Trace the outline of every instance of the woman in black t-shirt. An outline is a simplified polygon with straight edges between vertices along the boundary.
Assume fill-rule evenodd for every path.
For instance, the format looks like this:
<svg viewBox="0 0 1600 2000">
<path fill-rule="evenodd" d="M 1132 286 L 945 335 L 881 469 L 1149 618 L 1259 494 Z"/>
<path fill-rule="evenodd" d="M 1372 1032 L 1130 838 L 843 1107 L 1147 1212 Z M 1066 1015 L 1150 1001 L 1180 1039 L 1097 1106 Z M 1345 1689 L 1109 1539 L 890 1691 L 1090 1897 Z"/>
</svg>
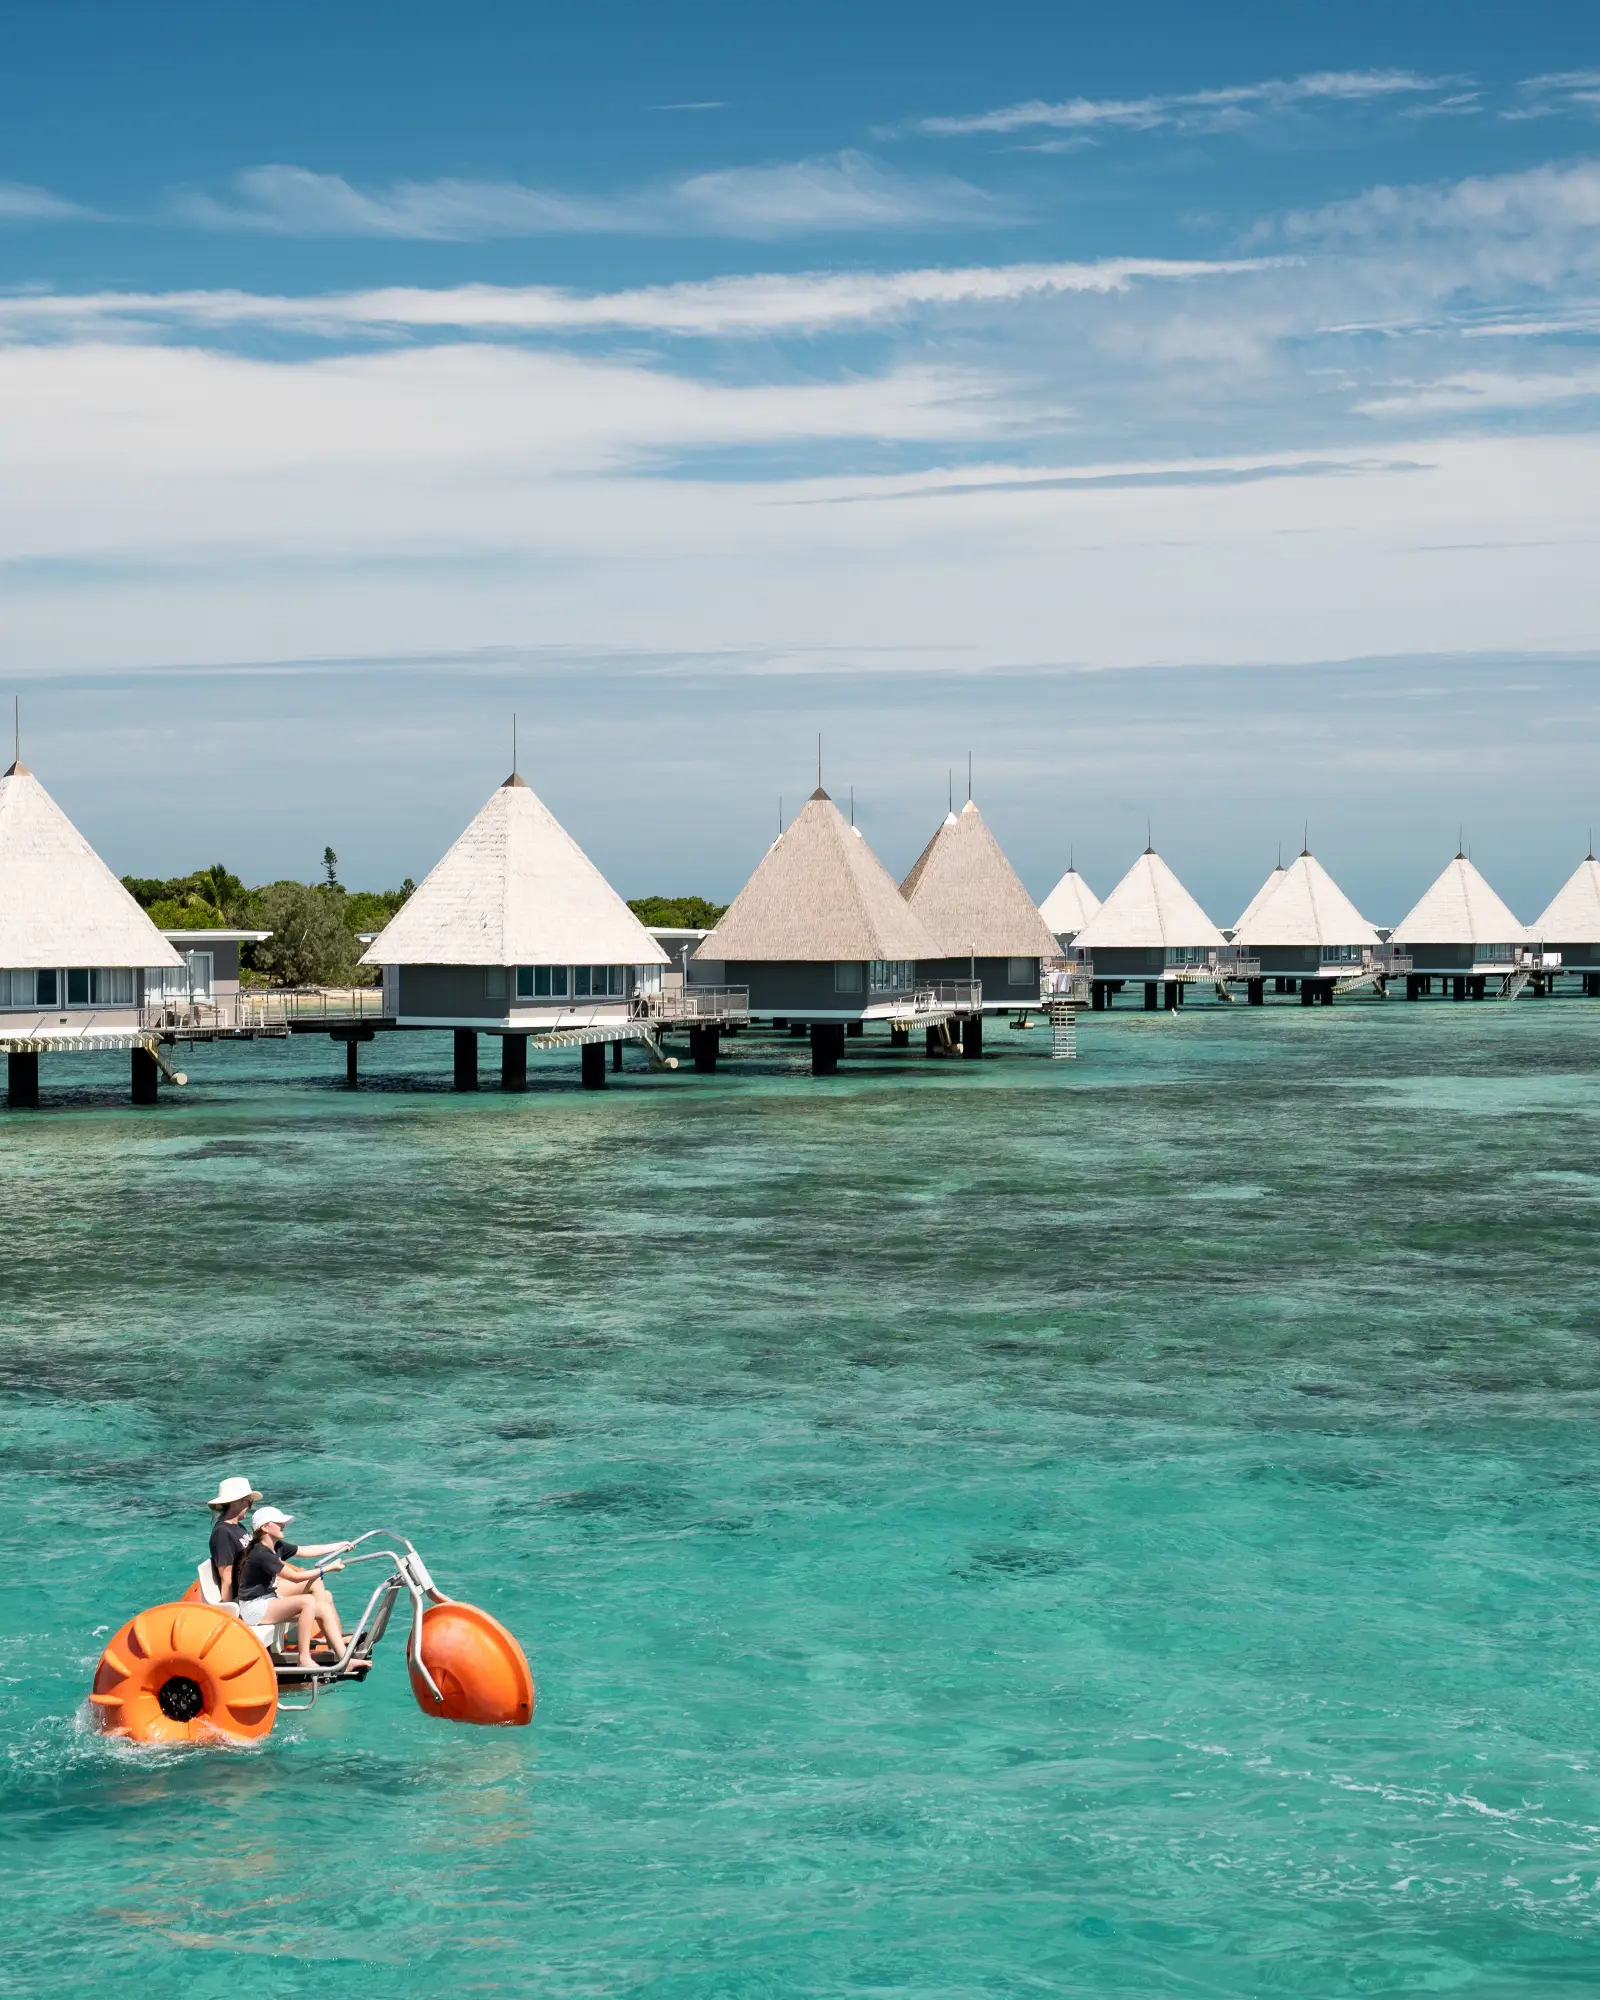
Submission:
<svg viewBox="0 0 1600 2000">
<path fill-rule="evenodd" d="M 299 1663 L 303 1668 L 312 1665 L 311 1644 L 315 1626 L 320 1624 L 335 1652 L 342 1657 L 346 1645 L 336 1607 L 321 1580 L 323 1572 L 343 1569 L 337 1560 L 310 1571 L 292 1567 L 288 1559 L 302 1551 L 283 1540 L 283 1529 L 292 1518 L 269 1506 L 256 1511 L 253 1536 L 240 1561 L 237 1573 L 238 1596 L 244 1621 L 254 1626 L 283 1625 L 294 1619 L 298 1626 Z M 336 1543 L 305 1552 L 319 1554 L 349 1546 Z"/>
</svg>

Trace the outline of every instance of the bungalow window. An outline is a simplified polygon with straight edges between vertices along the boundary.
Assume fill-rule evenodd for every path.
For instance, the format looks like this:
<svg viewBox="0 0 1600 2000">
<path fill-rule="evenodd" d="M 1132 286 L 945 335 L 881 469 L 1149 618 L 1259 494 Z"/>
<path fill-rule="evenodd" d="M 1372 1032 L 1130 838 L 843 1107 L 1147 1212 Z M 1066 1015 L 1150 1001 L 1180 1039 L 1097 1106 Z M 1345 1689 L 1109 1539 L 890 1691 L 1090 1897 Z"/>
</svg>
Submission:
<svg viewBox="0 0 1600 2000">
<path fill-rule="evenodd" d="M 484 990 L 486 998 L 492 1000 L 504 1000 L 507 996 L 507 976 L 506 969 L 502 967 L 490 967 L 485 969 L 484 978 Z"/>
<path fill-rule="evenodd" d="M 834 969 L 835 991 L 841 993 L 860 993 L 863 983 L 862 966 L 860 962 L 836 962 Z"/>
<path fill-rule="evenodd" d="M 1361 947 L 1353 945 L 1324 945 L 1320 949 L 1320 961 L 1325 964 L 1352 964 L 1360 962 Z"/>
<path fill-rule="evenodd" d="M 870 963 L 869 981 L 872 992 L 891 992 L 907 990 L 914 985 L 914 961 L 874 961 Z"/>
<path fill-rule="evenodd" d="M 541 966 L 518 968 L 518 997 L 533 997 L 537 999 L 566 998 L 568 991 L 568 968 L 564 966 Z M 522 983 L 526 980 L 530 983 L 526 986 Z"/>
<path fill-rule="evenodd" d="M 1038 973 L 1037 961 L 1029 958 L 1020 958 L 1012 957 L 1007 960 L 1007 983 L 1011 986 L 1029 986 L 1037 983 Z"/>
<path fill-rule="evenodd" d="M 1514 947 L 1510 944 L 1492 944 L 1477 946 L 1475 955 L 1478 959 L 1488 962 L 1510 962 L 1514 956 Z"/>
<path fill-rule="evenodd" d="M 607 997 L 612 994 L 621 995 L 623 988 L 623 967 L 602 966 L 578 966 L 573 968 L 575 997 Z"/>
<path fill-rule="evenodd" d="M 0 1007 L 19 1008 L 54 1007 L 57 1003 L 57 973 L 53 970 L 25 970 L 0 970 Z"/>
<path fill-rule="evenodd" d="M 89 992 L 90 974 L 88 968 L 72 968 L 67 970 L 67 1006 L 87 1006 L 89 1002 Z"/>
<path fill-rule="evenodd" d="M 134 1002 L 134 971 L 130 968 L 93 968 L 89 974 L 89 993 L 91 1005 L 99 1006 L 131 1006 Z M 209 979 L 205 984 L 209 990 Z"/>
<path fill-rule="evenodd" d="M 1169 949 L 1167 953 L 1167 961 L 1171 964 L 1185 966 L 1199 966 L 1208 963 L 1209 952 L 1207 947 L 1178 947 Z"/>
</svg>

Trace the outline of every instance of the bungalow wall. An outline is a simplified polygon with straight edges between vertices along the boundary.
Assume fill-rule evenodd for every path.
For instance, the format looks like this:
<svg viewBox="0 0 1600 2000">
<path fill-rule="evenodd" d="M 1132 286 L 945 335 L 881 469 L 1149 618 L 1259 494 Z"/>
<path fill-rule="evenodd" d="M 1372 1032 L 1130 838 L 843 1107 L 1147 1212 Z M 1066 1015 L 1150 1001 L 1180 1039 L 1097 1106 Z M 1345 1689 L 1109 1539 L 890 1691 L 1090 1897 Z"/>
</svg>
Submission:
<svg viewBox="0 0 1600 2000">
<path fill-rule="evenodd" d="M 970 955 L 919 962 L 918 979 L 930 983 L 970 980 L 975 977 L 981 982 L 984 1008 L 1007 1009 L 1040 1004 L 1041 960 L 1036 957 L 1018 959 L 980 956 L 974 960 Z"/>
</svg>

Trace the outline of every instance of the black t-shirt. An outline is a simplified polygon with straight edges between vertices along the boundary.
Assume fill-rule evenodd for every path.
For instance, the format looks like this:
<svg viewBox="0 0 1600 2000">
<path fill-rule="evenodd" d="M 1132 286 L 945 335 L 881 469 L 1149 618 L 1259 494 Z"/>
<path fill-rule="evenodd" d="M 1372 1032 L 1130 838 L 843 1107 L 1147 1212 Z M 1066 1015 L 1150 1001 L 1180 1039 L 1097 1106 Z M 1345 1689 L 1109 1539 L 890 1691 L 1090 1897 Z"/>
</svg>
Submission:
<svg viewBox="0 0 1600 2000">
<path fill-rule="evenodd" d="M 253 1542 L 244 1557 L 237 1579 L 237 1595 L 241 1601 L 264 1597 L 273 1593 L 276 1579 L 286 1560 L 292 1559 L 298 1552 L 298 1546 L 281 1540 L 275 1547 L 263 1540 Z"/>
<path fill-rule="evenodd" d="M 236 1571 L 233 1581 L 236 1596 L 238 1581 L 237 1570 L 240 1556 L 248 1544 L 249 1533 L 240 1522 L 231 1522 L 219 1517 L 214 1525 L 210 1538 L 210 1555 L 214 1579 L 220 1590 L 222 1583 L 221 1571 L 226 1568 L 232 1568 Z"/>
</svg>

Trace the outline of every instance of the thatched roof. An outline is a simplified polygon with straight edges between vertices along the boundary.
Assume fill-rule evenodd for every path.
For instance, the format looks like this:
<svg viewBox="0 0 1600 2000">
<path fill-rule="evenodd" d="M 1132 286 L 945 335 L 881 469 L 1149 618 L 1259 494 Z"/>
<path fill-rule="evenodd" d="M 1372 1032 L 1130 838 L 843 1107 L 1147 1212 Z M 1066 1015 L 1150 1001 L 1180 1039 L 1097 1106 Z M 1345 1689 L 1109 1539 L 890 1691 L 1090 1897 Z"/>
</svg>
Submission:
<svg viewBox="0 0 1600 2000">
<path fill-rule="evenodd" d="M 1581 942 L 1600 941 L 1600 862 L 1591 854 L 1582 861 L 1530 930 L 1544 942 L 1553 945 L 1566 941 Z"/>
<path fill-rule="evenodd" d="M 1101 902 L 1073 865 L 1068 870 L 1039 906 L 1040 913 L 1054 936 L 1073 938 L 1101 907 Z"/>
<path fill-rule="evenodd" d="M 974 802 L 969 799 L 959 814 L 949 812 L 900 887 L 903 897 L 940 943 L 943 956 L 1054 957 L 1058 942 L 1028 895 Z"/>
<path fill-rule="evenodd" d="M 361 963 L 374 966 L 427 964 L 505 966 L 546 963 L 665 964 L 668 957 L 533 791 L 514 773 L 497 790 L 364 954 Z"/>
<path fill-rule="evenodd" d="M 709 962 L 807 962 L 935 959 L 945 955 L 939 942 L 907 905 L 893 880 L 856 828 L 850 826 L 826 792 L 819 787 L 789 827 L 779 836 L 695 956 Z"/>
<path fill-rule="evenodd" d="M 1375 929 L 1361 914 L 1320 863 L 1307 851 L 1298 856 L 1288 869 L 1273 875 L 1236 926 L 1235 941 L 1246 947 L 1341 946 L 1376 946 L 1381 942 Z"/>
<path fill-rule="evenodd" d="M 1241 940 L 1247 927 L 1282 883 L 1287 872 L 1280 859 L 1247 905 L 1234 927 L 1234 937 Z"/>
<path fill-rule="evenodd" d="M 1486 944 L 1523 943 L 1529 934 L 1464 853 L 1458 853 L 1392 934 L 1392 941 L 1402 947 L 1414 944 Z"/>
<path fill-rule="evenodd" d="M 1216 948 L 1225 945 L 1220 932 L 1154 849 L 1147 848 L 1107 897 L 1101 907 L 1074 939 L 1074 949 Z"/>
<path fill-rule="evenodd" d="M 178 968 L 184 962 L 27 767 L 18 761 L 0 779 L 0 966 L 20 970 L 68 967 Z"/>
</svg>

